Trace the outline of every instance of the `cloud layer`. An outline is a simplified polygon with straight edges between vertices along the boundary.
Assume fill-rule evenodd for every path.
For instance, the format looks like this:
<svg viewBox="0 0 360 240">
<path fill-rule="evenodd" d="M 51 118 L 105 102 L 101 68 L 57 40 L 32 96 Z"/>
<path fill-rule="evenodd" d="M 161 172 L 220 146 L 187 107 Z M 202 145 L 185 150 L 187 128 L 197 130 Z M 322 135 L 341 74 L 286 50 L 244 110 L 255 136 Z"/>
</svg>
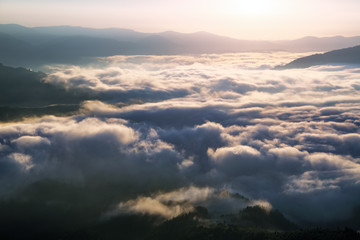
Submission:
<svg viewBox="0 0 360 240">
<path fill-rule="evenodd" d="M 360 197 L 360 112 L 359 103 L 360 69 L 328 66 L 299 70 L 274 71 L 270 68 L 299 56 L 284 54 L 280 55 L 264 54 L 237 54 L 186 56 L 120 56 L 103 59 L 96 65 L 86 67 L 70 66 L 54 66 L 46 81 L 72 89 L 79 88 L 108 96 L 106 101 L 90 101 L 84 102 L 80 113 L 71 117 L 60 118 L 51 116 L 14 123 L 7 123 L 0 126 L 0 169 L 1 192 L 4 196 L 32 182 L 48 178 L 80 184 L 95 182 L 102 184 L 116 183 L 121 197 L 114 199 L 120 212 L 143 212 L 159 214 L 169 218 L 200 204 L 207 205 L 209 197 L 200 198 L 194 192 L 210 194 L 224 188 L 241 194 L 251 199 L 263 199 L 292 219 L 298 222 L 324 223 L 344 220 L 351 217 Z"/>
<path fill-rule="evenodd" d="M 189 212 L 194 211 L 195 207 L 200 206 L 206 207 L 213 218 L 219 217 L 220 214 L 232 214 L 236 213 L 247 206 L 260 206 L 266 210 L 271 210 L 272 208 L 271 204 L 266 201 L 260 200 L 250 200 L 238 194 L 234 194 L 225 189 L 220 190 L 216 190 L 213 188 L 205 187 L 201 188 L 192 186 L 177 189 L 173 191 L 164 193 L 162 191 L 151 196 L 140 196 L 134 199 L 124 202 L 120 202 L 113 211 L 109 212 L 108 215 L 125 214 L 134 213 L 139 214 L 146 214 L 162 216 L 166 219 L 170 219 Z"/>
</svg>

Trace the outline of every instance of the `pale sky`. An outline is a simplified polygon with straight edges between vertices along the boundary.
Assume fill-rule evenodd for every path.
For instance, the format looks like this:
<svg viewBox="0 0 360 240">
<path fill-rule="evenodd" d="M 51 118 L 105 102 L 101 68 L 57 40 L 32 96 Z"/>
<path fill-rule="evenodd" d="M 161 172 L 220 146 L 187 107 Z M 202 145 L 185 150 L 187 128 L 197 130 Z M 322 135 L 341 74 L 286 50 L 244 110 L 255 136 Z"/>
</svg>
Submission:
<svg viewBox="0 0 360 240">
<path fill-rule="evenodd" d="M 241 39 L 267 39 L 271 40 L 278 39 L 292 39 L 307 36 L 332 36 L 336 35 L 351 36 L 360 35 L 360 0 L 176 0 L 51 0 L 0 0 L 0 23 L 14 23 L 26 26 L 39 26 L 68 25 L 101 28 L 115 27 L 132 29 L 143 32 L 158 32 L 170 30 L 181 32 L 190 32 L 205 31 Z"/>
</svg>

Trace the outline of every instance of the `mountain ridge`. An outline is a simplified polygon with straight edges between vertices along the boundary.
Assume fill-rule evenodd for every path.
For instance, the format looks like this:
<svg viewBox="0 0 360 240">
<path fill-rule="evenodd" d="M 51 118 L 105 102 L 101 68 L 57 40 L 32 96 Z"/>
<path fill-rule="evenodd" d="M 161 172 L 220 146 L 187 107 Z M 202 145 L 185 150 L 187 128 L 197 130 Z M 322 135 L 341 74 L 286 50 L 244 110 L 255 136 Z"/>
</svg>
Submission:
<svg viewBox="0 0 360 240">
<path fill-rule="evenodd" d="M 303 68 L 307 68 L 312 66 L 323 65 L 360 65 L 360 45 L 357 46 L 335 50 L 320 54 L 315 54 L 308 56 L 296 59 L 289 63 L 282 66 L 278 66 L 274 69 L 280 69 Z"/>
<path fill-rule="evenodd" d="M 360 36 L 350 37 L 344 37 L 340 36 L 320 38 L 310 36 L 293 40 L 272 41 L 252 40 L 242 40 L 201 31 L 192 33 L 181 33 L 173 31 L 168 31 L 156 33 L 141 33 L 131 29 L 113 28 L 88 28 L 77 26 L 58 26 L 36 27 L 30 28 L 15 24 L 0 24 L 0 62 L 12 66 L 22 66 L 36 68 L 36 65 L 72 63 L 81 64 L 84 58 L 95 57 L 103 57 L 115 55 L 166 55 L 189 54 L 215 54 L 245 52 L 262 52 L 277 51 L 300 52 L 314 52 L 327 51 L 347 47 L 351 47 L 360 44 Z"/>
<path fill-rule="evenodd" d="M 298 41 L 314 39 L 322 40 L 331 39 L 340 39 L 360 38 L 360 35 L 351 36 L 347 37 L 340 35 L 321 37 L 314 36 L 310 35 L 298 38 L 287 40 L 280 40 L 282 39 L 274 40 L 263 40 L 245 39 L 241 39 L 227 36 L 213 33 L 205 31 L 198 31 L 186 33 L 169 30 L 157 32 L 140 32 L 133 29 L 127 28 L 119 28 L 113 27 L 99 28 L 87 27 L 67 25 L 42 26 L 32 27 L 26 27 L 19 24 L 8 24 L 0 24 L 0 30 L 1 32 L 3 27 L 12 26 L 23 29 L 40 31 L 46 31 L 51 29 L 52 31 L 56 29 L 64 29 L 62 30 L 71 29 L 93 31 L 114 31 L 123 32 L 136 33 L 146 35 L 161 35 L 170 33 L 174 33 L 184 35 L 207 34 L 215 36 L 222 37 L 235 40 L 249 41 L 262 42 L 277 42 Z"/>
</svg>

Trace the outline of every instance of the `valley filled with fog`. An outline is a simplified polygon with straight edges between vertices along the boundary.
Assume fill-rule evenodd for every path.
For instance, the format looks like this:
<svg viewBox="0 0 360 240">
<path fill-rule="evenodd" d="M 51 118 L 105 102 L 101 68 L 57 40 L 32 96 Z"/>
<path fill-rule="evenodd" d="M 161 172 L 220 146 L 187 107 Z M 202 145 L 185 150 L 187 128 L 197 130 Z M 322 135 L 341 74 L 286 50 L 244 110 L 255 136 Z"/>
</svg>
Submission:
<svg viewBox="0 0 360 240">
<path fill-rule="evenodd" d="M 336 224 L 356 224 L 358 220 L 360 192 L 360 104 L 360 68 L 335 65 L 331 66 L 317 66 L 305 69 L 272 70 L 278 66 L 310 53 L 248 53 L 157 56 L 149 55 L 100 57 L 88 65 L 51 65 L 44 68 L 46 72 L 39 77 L 41 83 L 54 90 L 54 94 L 33 102 L 7 98 L 6 106 L 39 107 L 45 109 L 41 114 L 4 119 L 0 125 L 0 192 L 2 199 L 33 199 L 35 204 L 40 201 L 60 209 L 76 206 L 90 206 L 86 214 L 93 211 L 92 217 L 104 221 L 110 217 L 129 213 L 161 216 L 166 220 L 194 210 L 198 206 L 206 207 L 214 218 L 239 211 L 249 206 L 260 206 L 266 209 L 277 209 L 293 222 L 302 226 L 326 226 Z M 71 111 L 47 112 L 46 106 L 61 106 L 72 105 Z M 36 187 L 45 183 L 50 194 L 53 190 L 55 195 L 45 195 Z M 19 85 L 12 85 L 14 91 L 27 91 Z M 60 103 L 56 98 L 57 91 L 65 94 Z M 37 96 L 44 94 L 39 86 Z"/>
</svg>

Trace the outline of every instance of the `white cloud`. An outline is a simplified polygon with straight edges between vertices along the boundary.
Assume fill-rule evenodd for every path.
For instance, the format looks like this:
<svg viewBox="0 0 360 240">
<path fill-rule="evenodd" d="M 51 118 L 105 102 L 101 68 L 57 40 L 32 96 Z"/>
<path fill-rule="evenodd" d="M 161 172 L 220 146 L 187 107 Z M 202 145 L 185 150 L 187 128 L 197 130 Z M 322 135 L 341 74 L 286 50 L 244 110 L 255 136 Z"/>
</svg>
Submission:
<svg viewBox="0 0 360 240">
<path fill-rule="evenodd" d="M 9 158 L 14 162 L 19 165 L 19 166 L 22 170 L 26 172 L 30 170 L 30 169 L 34 167 L 34 165 L 32 161 L 31 160 L 31 156 L 19 153 L 13 153 L 9 155 Z"/>
<path fill-rule="evenodd" d="M 11 141 L 17 145 L 17 147 L 21 149 L 35 147 L 42 144 L 49 145 L 50 143 L 50 141 L 46 138 L 45 138 L 38 136 L 22 136 L 18 138 Z"/>
<path fill-rule="evenodd" d="M 99 94 L 101 100 L 83 102 L 80 113 L 70 117 L 47 117 L 0 125 L 0 177 L 10 187 L 15 179 L 28 179 L 23 184 L 48 178 L 60 180 L 71 178 L 72 182 L 85 184 L 89 181 L 123 183 L 119 190 L 125 199 L 118 199 L 120 212 L 136 212 L 162 215 L 169 218 L 190 210 L 197 204 L 211 205 L 211 198 L 217 190 L 225 187 L 254 199 L 263 199 L 266 203 L 297 219 L 313 221 L 307 210 L 319 208 L 332 199 L 339 200 L 339 207 L 327 210 L 327 220 L 335 220 L 341 210 L 347 213 L 358 204 L 351 200 L 359 196 L 360 138 L 360 100 L 358 88 L 360 73 L 357 69 L 325 67 L 314 67 L 309 69 L 276 71 L 265 68 L 260 65 L 276 66 L 294 55 L 238 54 L 187 56 L 118 56 L 102 59 L 104 67 L 90 67 L 62 66 L 54 69 L 47 81 L 65 86 L 70 90 L 77 88 Z M 292 202 L 304 201 L 304 207 L 294 207 Z M 323 220 L 320 212 L 315 211 L 319 221 Z M 232 206 L 232 199 L 226 202 Z M 168 189 L 179 189 L 173 192 Z"/>
<path fill-rule="evenodd" d="M 210 214 L 216 215 L 218 214 L 235 213 L 247 206 L 259 206 L 267 210 L 271 210 L 272 207 L 270 203 L 264 200 L 250 200 L 231 193 L 225 189 L 218 191 L 213 188 L 207 187 L 200 187 L 190 186 L 186 187 L 180 188 L 170 192 L 162 192 L 148 196 L 141 196 L 135 199 L 124 202 L 120 202 L 115 209 L 107 213 L 108 216 L 133 213 L 140 214 L 145 214 L 162 216 L 166 219 L 170 219 L 183 214 L 191 212 L 198 206 L 204 206 L 208 208 Z"/>
</svg>

